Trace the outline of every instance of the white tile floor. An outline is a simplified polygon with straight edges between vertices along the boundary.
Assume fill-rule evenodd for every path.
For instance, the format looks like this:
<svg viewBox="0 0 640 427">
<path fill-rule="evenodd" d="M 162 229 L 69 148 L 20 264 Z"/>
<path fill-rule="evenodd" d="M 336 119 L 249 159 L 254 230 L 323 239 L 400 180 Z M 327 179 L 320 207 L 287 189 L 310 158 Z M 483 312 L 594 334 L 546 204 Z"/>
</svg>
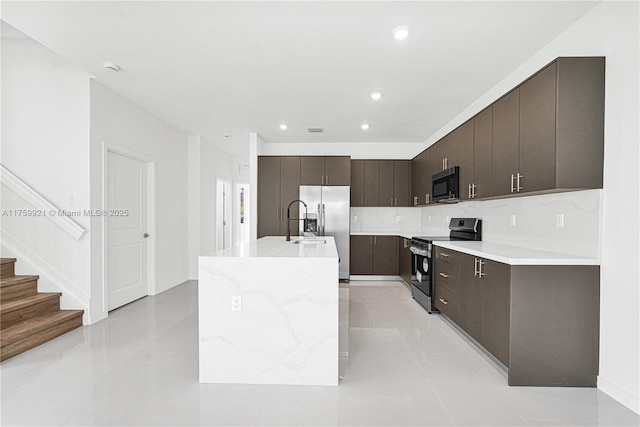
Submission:
<svg viewBox="0 0 640 427">
<path fill-rule="evenodd" d="M 352 281 L 351 294 L 350 360 L 340 387 L 261 386 L 198 384 L 197 284 L 191 281 L 154 297 L 148 297 L 113 312 L 106 321 L 82 328 L 5 362 L 0 366 L 2 398 L 1 425 L 413 425 L 504 425 L 543 426 L 639 425 L 639 416 L 595 389 L 507 387 L 503 374 L 437 315 L 429 315 L 413 301 L 407 289 L 398 282 L 376 282 L 374 286 Z"/>
</svg>

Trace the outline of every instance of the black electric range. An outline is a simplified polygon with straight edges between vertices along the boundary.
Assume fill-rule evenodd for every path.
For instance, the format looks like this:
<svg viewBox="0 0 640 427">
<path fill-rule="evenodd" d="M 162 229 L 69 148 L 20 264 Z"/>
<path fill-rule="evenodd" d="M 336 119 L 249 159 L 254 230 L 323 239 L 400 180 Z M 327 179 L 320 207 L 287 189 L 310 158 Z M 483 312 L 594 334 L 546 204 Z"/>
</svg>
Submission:
<svg viewBox="0 0 640 427">
<path fill-rule="evenodd" d="M 480 241 L 482 220 L 475 218 L 451 218 L 449 226 L 450 232 L 449 236 L 418 236 L 412 237 L 410 249 L 414 258 L 412 264 L 413 267 L 411 289 L 413 298 L 430 313 L 440 313 L 433 304 L 434 293 L 433 276 L 433 242 L 438 241 L 451 241 L 455 240 L 470 241 Z"/>
</svg>

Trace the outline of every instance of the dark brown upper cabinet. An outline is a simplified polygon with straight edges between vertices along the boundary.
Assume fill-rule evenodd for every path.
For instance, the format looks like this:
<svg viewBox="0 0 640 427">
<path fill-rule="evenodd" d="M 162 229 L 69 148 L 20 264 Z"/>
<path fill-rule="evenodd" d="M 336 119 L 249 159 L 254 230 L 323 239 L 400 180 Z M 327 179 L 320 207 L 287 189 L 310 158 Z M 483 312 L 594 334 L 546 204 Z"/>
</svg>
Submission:
<svg viewBox="0 0 640 427">
<path fill-rule="evenodd" d="M 351 164 L 349 156 L 303 156 L 301 159 L 301 180 L 300 185 L 319 185 L 342 186 L 348 186 L 351 182 Z"/>
<path fill-rule="evenodd" d="M 454 163 L 449 163 L 448 167 L 460 166 L 459 186 L 460 190 L 459 198 L 463 200 L 473 198 L 473 187 L 475 180 L 475 172 L 474 127 L 475 119 L 471 119 L 459 127 L 450 134 L 449 139 L 451 144 L 457 147 L 457 161 Z M 454 156 L 452 159 L 456 159 Z"/>
<path fill-rule="evenodd" d="M 462 200 L 480 198 L 499 197 L 527 193 L 539 193 L 594 188 L 602 188 L 604 128 L 604 83 L 605 61 L 603 57 L 588 57 L 570 58 L 560 57 L 415 157 L 411 163 L 411 206 L 424 205 L 430 202 L 432 175 L 446 168 L 460 165 L 460 196 Z"/>
<path fill-rule="evenodd" d="M 493 116 L 493 107 L 489 106 L 474 117 L 474 142 L 473 146 L 474 158 L 474 162 L 473 181 L 471 185 L 471 192 L 472 198 L 484 198 L 492 195 L 492 154 Z M 463 192 L 465 187 L 461 186 Z"/>
<path fill-rule="evenodd" d="M 259 156 L 258 161 L 258 221 L 257 225 L 258 231 L 258 237 L 285 235 L 287 228 L 287 207 L 291 201 L 298 199 L 299 195 L 300 175 L 300 157 L 294 156 Z M 299 231 L 299 221 L 291 221 L 291 235 L 297 235 Z M 291 218 L 299 218 L 298 203 L 291 206 Z"/>
<path fill-rule="evenodd" d="M 492 105 L 493 111 L 493 118 L 492 122 L 493 128 L 492 155 L 492 191 L 491 195 L 505 195 L 511 193 L 514 186 L 514 173 L 517 169 L 518 165 L 519 127 L 519 89 L 515 89 L 497 101 Z"/>
<path fill-rule="evenodd" d="M 520 94 L 519 123 L 520 121 L 518 168 L 516 172 L 516 192 L 527 192 L 553 189 L 555 185 L 556 154 L 555 156 L 556 144 L 555 132 L 556 128 L 556 115 L 555 100 L 557 67 L 556 63 L 552 63 L 520 86 Z"/>
<path fill-rule="evenodd" d="M 351 177 L 350 200 L 350 206 L 364 206 L 364 202 L 365 172 L 365 160 L 351 160 Z"/>
<path fill-rule="evenodd" d="M 411 161 L 411 193 L 412 195 L 411 206 L 418 206 L 427 204 L 431 190 L 431 176 L 428 171 L 428 158 L 429 152 L 428 150 L 424 150 Z"/>
<path fill-rule="evenodd" d="M 578 58 L 559 58 L 531 77 L 510 94 L 493 104 L 493 194 L 497 196 L 520 193 L 533 193 L 592 188 L 602 188 L 604 137 L 604 83 L 605 61 L 600 57 L 582 57 Z M 514 132 L 517 127 L 517 142 Z"/>
<path fill-rule="evenodd" d="M 409 206 L 410 201 L 409 197 L 410 193 L 411 162 L 407 160 L 352 160 L 351 193 L 351 206 Z"/>
<path fill-rule="evenodd" d="M 411 206 L 411 202 L 410 198 L 411 192 L 410 188 L 411 182 L 411 161 L 407 160 L 394 160 L 394 174 L 393 178 L 394 184 L 394 196 L 395 206 Z"/>
</svg>

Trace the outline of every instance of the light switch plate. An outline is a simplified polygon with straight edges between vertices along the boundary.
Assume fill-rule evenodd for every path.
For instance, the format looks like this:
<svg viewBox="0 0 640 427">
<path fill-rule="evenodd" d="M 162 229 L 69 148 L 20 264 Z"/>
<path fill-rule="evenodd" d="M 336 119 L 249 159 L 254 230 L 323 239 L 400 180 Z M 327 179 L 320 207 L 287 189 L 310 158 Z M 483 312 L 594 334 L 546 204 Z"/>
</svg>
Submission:
<svg viewBox="0 0 640 427">
<path fill-rule="evenodd" d="M 564 228 L 564 214 L 560 213 L 558 214 L 556 214 L 556 227 L 560 228 Z"/>
<path fill-rule="evenodd" d="M 515 214 L 511 214 L 510 217 L 510 226 L 515 227 L 516 225 L 516 216 Z"/>
</svg>

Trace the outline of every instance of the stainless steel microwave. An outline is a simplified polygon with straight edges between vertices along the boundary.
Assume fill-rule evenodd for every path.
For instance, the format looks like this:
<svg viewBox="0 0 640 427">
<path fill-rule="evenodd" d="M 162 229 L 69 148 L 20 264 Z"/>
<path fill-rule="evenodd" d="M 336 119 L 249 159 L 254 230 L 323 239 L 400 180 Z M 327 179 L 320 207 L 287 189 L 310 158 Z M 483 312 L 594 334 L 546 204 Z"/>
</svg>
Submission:
<svg viewBox="0 0 640 427">
<path fill-rule="evenodd" d="M 432 200 L 441 203 L 456 203 L 460 201 L 459 196 L 459 166 L 455 166 L 441 171 L 432 176 Z"/>
</svg>

